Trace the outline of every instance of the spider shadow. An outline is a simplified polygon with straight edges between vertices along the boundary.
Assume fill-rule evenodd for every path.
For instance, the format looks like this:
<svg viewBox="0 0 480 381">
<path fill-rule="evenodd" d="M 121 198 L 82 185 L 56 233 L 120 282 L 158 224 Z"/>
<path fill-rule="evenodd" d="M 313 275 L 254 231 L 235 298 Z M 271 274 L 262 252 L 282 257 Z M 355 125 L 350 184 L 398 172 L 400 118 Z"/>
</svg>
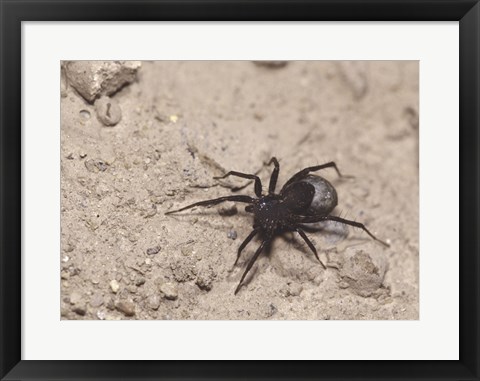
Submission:
<svg viewBox="0 0 480 381">
<path fill-rule="evenodd" d="M 362 229 L 350 226 L 340 223 L 332 221 L 328 221 L 324 222 L 318 222 L 310 225 L 305 224 L 300 226 L 306 233 L 313 234 L 317 233 L 321 236 L 324 244 L 328 247 L 334 246 L 336 247 L 341 243 L 345 243 L 346 247 L 364 244 L 373 241 L 367 236 L 361 236 Z M 360 235 L 356 234 L 350 237 L 350 231 L 356 232 L 360 232 Z M 320 254 L 322 247 L 315 245 Z M 302 248 L 305 248 L 305 245 L 301 245 Z"/>
<path fill-rule="evenodd" d="M 284 232 L 278 236 L 281 240 L 287 244 L 288 248 L 292 248 L 300 252 L 313 261 L 318 263 L 313 253 L 304 241 L 294 232 L 289 232 Z M 302 228 L 303 230 L 308 231 L 303 226 Z M 309 233 L 314 232 L 312 229 L 312 231 L 308 230 Z M 312 242 L 316 248 L 315 242 Z M 320 250 L 317 248 L 318 252 Z M 315 230 L 318 231 L 320 230 Z"/>
<path fill-rule="evenodd" d="M 216 208 L 212 207 L 196 211 L 192 211 L 187 213 L 181 214 L 174 214 L 167 216 L 183 223 L 191 223 L 191 217 L 205 217 L 212 218 L 212 221 L 198 218 L 195 224 L 204 227 L 208 227 L 218 231 L 222 233 L 222 229 L 235 228 L 234 222 L 238 222 L 239 218 L 243 220 L 247 217 L 251 217 L 253 215 L 241 209 L 234 214 L 230 215 L 223 215 L 219 214 Z M 218 223 L 211 223 L 213 221 Z M 230 222 L 227 220 L 232 219 Z"/>
<path fill-rule="evenodd" d="M 245 278 L 242 283 L 243 286 L 247 286 L 255 276 L 261 265 L 260 261 L 263 257 L 270 261 L 271 261 L 272 248 L 273 242 L 277 239 L 281 239 L 297 251 L 304 255 L 310 260 L 312 264 L 319 264 L 312 251 L 308 247 L 306 243 L 296 236 L 295 232 L 289 230 L 280 233 L 274 237 L 272 241 L 267 244 L 262 251 L 262 253 Z M 248 264 L 254 255 L 256 249 L 260 245 L 264 238 L 260 235 L 251 241 L 243 251 L 237 265 L 233 264 L 229 272 L 228 279 L 235 281 L 239 281 Z M 315 231 L 321 230 L 323 229 L 309 229 Z"/>
<path fill-rule="evenodd" d="M 280 239 L 285 242 L 289 246 L 287 250 L 291 248 L 305 256 L 307 260 L 316 265 L 319 264 L 317 259 L 306 243 L 295 231 L 289 230 L 277 233 L 274 238 L 263 250 L 259 259 L 265 257 L 271 260 L 272 249 L 272 245 L 275 239 Z M 238 281 L 249 262 L 254 255 L 256 249 L 261 243 L 264 238 L 261 234 L 253 240 L 245 247 L 237 264 L 231 266 L 229 278 Z M 340 229 L 338 224 L 334 224 L 327 222 L 320 222 L 313 225 L 301 225 L 302 230 L 311 234 L 315 233 L 326 234 L 332 237 L 336 241 L 344 240 L 348 235 L 348 227 L 344 226 Z M 247 275 L 242 283 L 248 285 L 253 278 L 260 267 L 257 261 Z M 325 251 L 318 244 L 313 243 L 316 248 L 318 253 L 321 254 Z M 328 266 L 328 263 L 322 263 L 323 267 Z"/>
</svg>

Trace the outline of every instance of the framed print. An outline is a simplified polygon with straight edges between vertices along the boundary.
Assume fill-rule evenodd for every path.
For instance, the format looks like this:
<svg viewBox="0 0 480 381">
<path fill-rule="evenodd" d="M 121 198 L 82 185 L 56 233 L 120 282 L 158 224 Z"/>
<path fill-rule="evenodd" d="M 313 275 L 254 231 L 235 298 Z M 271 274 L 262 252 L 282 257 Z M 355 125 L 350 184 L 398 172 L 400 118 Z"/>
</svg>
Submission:
<svg viewBox="0 0 480 381">
<path fill-rule="evenodd" d="M 477 1 L 390 2 L 249 2 L 135 3 L 45 2 L 25 3 L 2 1 L 2 119 L 1 374 L 2 380 L 63 378 L 258 379 L 283 377 L 287 379 L 422 378 L 478 379 L 478 197 L 479 5 Z"/>
</svg>

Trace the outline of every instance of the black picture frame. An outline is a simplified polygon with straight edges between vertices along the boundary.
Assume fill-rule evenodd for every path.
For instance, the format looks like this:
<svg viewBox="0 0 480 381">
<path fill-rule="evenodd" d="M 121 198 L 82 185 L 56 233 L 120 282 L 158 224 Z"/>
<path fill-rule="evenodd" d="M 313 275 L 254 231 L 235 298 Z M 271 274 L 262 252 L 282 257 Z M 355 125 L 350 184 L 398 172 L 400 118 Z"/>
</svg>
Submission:
<svg viewBox="0 0 480 381">
<path fill-rule="evenodd" d="M 411 379 L 478 380 L 480 376 L 479 330 L 479 242 L 477 237 L 479 209 L 479 185 L 480 29 L 480 5 L 478 0 L 352 0 L 332 1 L 310 0 L 235 0 L 163 1 L 159 0 L 93 1 L 33 1 L 0 0 L 1 24 L 1 67 L 0 190 L 1 235 L 0 244 L 1 287 L 0 304 L 1 323 L 0 330 L 0 376 L 2 380 L 137 379 L 376 379 Z M 460 361 L 195 361 L 22 361 L 21 356 L 21 185 L 21 21 L 151 21 L 155 20 L 221 21 L 459 21 L 460 37 L 460 206 Z"/>
</svg>

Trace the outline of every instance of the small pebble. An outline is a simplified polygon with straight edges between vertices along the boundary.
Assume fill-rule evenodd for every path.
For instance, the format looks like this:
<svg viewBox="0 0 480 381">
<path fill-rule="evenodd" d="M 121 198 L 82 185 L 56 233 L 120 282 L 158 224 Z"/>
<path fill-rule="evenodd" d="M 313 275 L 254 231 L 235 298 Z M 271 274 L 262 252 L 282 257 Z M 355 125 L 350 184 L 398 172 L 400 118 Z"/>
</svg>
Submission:
<svg viewBox="0 0 480 381">
<path fill-rule="evenodd" d="M 233 240 L 235 240 L 237 237 L 237 232 L 235 230 L 231 230 L 227 233 L 227 237 Z"/>
<path fill-rule="evenodd" d="M 106 307 L 110 310 L 114 310 L 115 308 L 115 304 L 113 299 L 108 299 L 107 304 L 106 302 Z"/>
<path fill-rule="evenodd" d="M 116 303 L 116 309 L 121 312 L 126 316 L 134 316 L 135 314 L 135 306 L 132 302 L 126 301 L 118 301 L 120 302 Z"/>
<path fill-rule="evenodd" d="M 122 113 L 120 107 L 116 101 L 106 96 L 103 96 L 95 101 L 95 108 L 97 115 L 99 121 L 106 126 L 112 126 L 116 125 L 120 121 L 122 117 Z"/>
<path fill-rule="evenodd" d="M 95 164 L 98 169 L 103 172 L 108 169 L 108 164 L 107 164 L 101 160 L 97 160 Z"/>
<path fill-rule="evenodd" d="M 117 280 L 113 280 L 110 282 L 110 286 L 113 292 L 116 293 L 119 291 L 120 286 Z"/>
<path fill-rule="evenodd" d="M 176 300 L 178 297 L 178 290 L 176 285 L 172 283 L 168 282 L 167 283 L 163 283 L 160 287 L 160 291 L 164 294 L 165 298 L 169 300 Z"/>
<path fill-rule="evenodd" d="M 77 267 L 73 265 L 71 265 L 68 269 L 70 273 L 71 276 L 75 276 L 79 274 L 81 270 Z"/>
<path fill-rule="evenodd" d="M 79 303 L 80 302 L 82 298 L 81 294 L 75 291 L 70 294 L 70 303 L 74 305 Z"/>
<path fill-rule="evenodd" d="M 192 247 L 190 246 L 183 246 L 181 249 L 181 251 L 182 255 L 187 256 L 191 256 L 195 253 Z"/>
<path fill-rule="evenodd" d="M 289 290 L 289 294 L 292 296 L 299 296 L 303 290 L 303 286 L 299 284 L 295 283 L 294 283 L 290 285 Z"/>
<path fill-rule="evenodd" d="M 81 316 L 84 316 L 86 314 L 86 310 L 85 306 L 81 305 L 83 306 L 76 306 L 72 309 L 73 311 L 74 312 Z"/>
<path fill-rule="evenodd" d="M 106 315 L 104 311 L 98 310 L 96 314 L 97 318 L 100 320 L 105 320 Z"/>
<path fill-rule="evenodd" d="M 95 308 L 99 307 L 104 303 L 104 299 L 102 295 L 98 293 L 97 293 L 93 295 L 90 300 L 90 306 L 94 307 Z"/>
<path fill-rule="evenodd" d="M 64 269 L 61 273 L 61 278 L 64 280 L 68 280 L 70 277 L 70 275 L 69 271 L 65 270 Z"/>
<path fill-rule="evenodd" d="M 278 311 L 277 307 L 273 304 L 271 303 L 268 308 L 267 315 L 267 317 L 271 317 Z"/>
<path fill-rule="evenodd" d="M 132 285 L 128 285 L 126 288 L 127 291 L 133 294 L 134 294 L 138 291 L 137 290 L 136 286 Z"/>
<path fill-rule="evenodd" d="M 64 251 L 67 252 L 71 252 L 75 249 L 75 245 L 74 245 L 71 243 L 67 243 L 65 246 Z"/>
<path fill-rule="evenodd" d="M 161 247 L 157 245 L 157 246 L 150 248 L 146 250 L 147 255 L 154 255 L 158 253 L 161 249 Z"/>
<path fill-rule="evenodd" d="M 150 295 L 152 296 L 148 297 L 147 303 L 150 309 L 156 310 L 159 308 L 160 304 L 160 297 L 156 294 L 154 295 Z"/>
<path fill-rule="evenodd" d="M 135 284 L 137 287 L 142 285 L 145 284 L 146 280 L 144 277 L 140 276 L 138 276 L 135 280 Z"/>
<path fill-rule="evenodd" d="M 106 164 L 103 160 L 99 159 L 92 159 L 85 161 L 84 165 L 88 171 L 94 173 L 103 172 L 107 170 L 108 168 L 108 164 Z"/>
<path fill-rule="evenodd" d="M 85 164 L 86 169 L 90 172 L 94 173 L 98 173 L 99 171 L 99 169 L 97 168 L 93 159 L 92 159 L 85 161 L 84 166 Z"/>
<path fill-rule="evenodd" d="M 212 288 L 212 279 L 209 277 L 202 274 L 197 278 L 196 283 L 196 285 L 201 289 L 206 291 L 210 291 Z"/>
<path fill-rule="evenodd" d="M 222 216 L 232 216 L 238 213 L 238 210 L 235 204 L 236 203 L 230 202 L 226 203 L 225 203 L 217 208 L 218 213 Z"/>
</svg>

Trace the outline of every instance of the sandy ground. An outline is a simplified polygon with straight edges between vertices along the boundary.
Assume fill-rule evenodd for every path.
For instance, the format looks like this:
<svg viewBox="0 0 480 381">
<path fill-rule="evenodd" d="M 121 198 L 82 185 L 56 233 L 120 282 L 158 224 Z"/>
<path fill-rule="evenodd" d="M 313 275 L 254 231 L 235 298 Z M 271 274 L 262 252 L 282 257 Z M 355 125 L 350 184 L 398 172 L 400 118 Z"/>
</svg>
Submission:
<svg viewBox="0 0 480 381">
<path fill-rule="evenodd" d="M 292 62 L 277 68 L 247 61 L 231 62 L 143 62 L 136 81 L 114 95 L 123 113 L 121 123 L 108 128 L 97 120 L 94 107 L 69 87 L 61 102 L 61 187 L 62 193 L 60 274 L 62 319 L 302 319 L 419 319 L 418 190 L 418 62 Z M 266 189 L 272 168 L 264 164 L 274 155 L 281 161 L 278 188 L 301 168 L 334 160 L 342 172 L 355 178 L 339 178 L 331 168 L 320 173 L 337 188 L 339 203 L 333 214 L 363 222 L 375 235 L 391 244 L 388 249 L 375 242 L 362 231 L 330 223 L 307 232 L 327 267 L 325 271 L 298 235 L 288 233 L 276 239 L 269 250 L 261 255 L 237 295 L 233 294 L 246 265 L 260 241 L 254 239 L 244 251 L 237 267 L 233 267 L 238 247 L 252 229 L 252 215 L 244 211 L 244 204 L 228 203 L 217 207 L 192 209 L 165 217 L 164 212 L 201 200 L 234 194 L 254 195 L 253 184 L 241 179 L 213 180 L 230 170 L 259 174 Z M 247 188 L 234 192 L 232 188 L 247 184 Z"/>
</svg>

